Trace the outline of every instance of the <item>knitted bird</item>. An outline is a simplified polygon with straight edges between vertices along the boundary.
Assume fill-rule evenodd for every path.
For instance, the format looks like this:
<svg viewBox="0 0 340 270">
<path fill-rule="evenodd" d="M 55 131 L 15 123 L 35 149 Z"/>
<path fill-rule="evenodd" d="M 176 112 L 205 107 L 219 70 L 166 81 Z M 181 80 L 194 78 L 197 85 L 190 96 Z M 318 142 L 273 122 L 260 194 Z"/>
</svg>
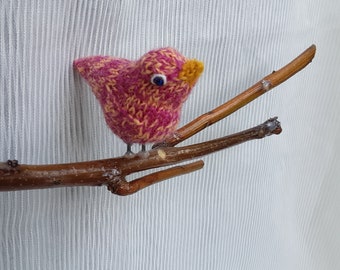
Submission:
<svg viewBox="0 0 340 270">
<path fill-rule="evenodd" d="M 194 59 L 187 59 L 173 48 L 167 47 L 150 51 L 135 61 L 107 56 L 92 56 L 78 59 L 74 61 L 74 67 L 90 85 L 103 110 L 106 122 L 110 129 L 128 145 L 128 153 L 131 153 L 131 144 L 135 143 L 142 144 L 145 151 L 145 143 L 160 142 L 175 132 L 180 119 L 181 108 L 199 77 L 204 68 L 203 63 Z"/>
</svg>

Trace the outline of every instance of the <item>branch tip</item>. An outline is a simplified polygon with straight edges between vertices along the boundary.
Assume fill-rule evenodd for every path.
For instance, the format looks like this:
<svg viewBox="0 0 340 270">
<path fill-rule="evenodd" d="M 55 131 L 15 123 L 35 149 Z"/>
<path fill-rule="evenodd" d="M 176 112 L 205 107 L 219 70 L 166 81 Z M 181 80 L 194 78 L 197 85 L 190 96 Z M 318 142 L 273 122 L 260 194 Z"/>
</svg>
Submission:
<svg viewBox="0 0 340 270">
<path fill-rule="evenodd" d="M 273 117 L 265 122 L 264 124 L 266 127 L 268 131 L 268 135 L 276 134 L 277 135 L 281 133 L 282 131 L 281 124 L 278 120 L 277 121 L 278 117 Z"/>
</svg>

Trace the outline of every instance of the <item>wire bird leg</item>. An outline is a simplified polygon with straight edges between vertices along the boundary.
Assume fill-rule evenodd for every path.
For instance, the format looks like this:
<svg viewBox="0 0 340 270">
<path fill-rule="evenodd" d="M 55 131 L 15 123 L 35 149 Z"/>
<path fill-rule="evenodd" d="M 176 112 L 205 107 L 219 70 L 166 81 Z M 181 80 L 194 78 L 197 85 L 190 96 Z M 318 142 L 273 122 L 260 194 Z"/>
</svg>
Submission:
<svg viewBox="0 0 340 270">
<path fill-rule="evenodd" d="M 45 188 L 79 186 L 97 186 L 106 185 L 111 192 L 120 195 L 129 195 L 151 185 L 170 178 L 192 172 L 201 169 L 204 164 L 201 160 L 188 164 L 177 166 L 156 172 L 128 182 L 126 176 L 136 172 L 175 164 L 210 154 L 229 147 L 255 139 L 260 139 L 273 134 L 281 134 L 281 125 L 275 116 L 262 124 L 235 134 L 213 140 L 187 146 L 179 147 L 174 146 L 234 112 L 286 80 L 301 70 L 311 62 L 316 52 L 316 47 L 313 45 L 284 67 L 270 74 L 234 98 L 213 110 L 200 116 L 177 131 L 175 135 L 161 144 L 153 145 L 154 150 L 149 151 L 147 157 L 138 154 L 108 159 L 76 163 L 43 165 L 31 165 L 19 164 L 17 160 L 9 160 L 0 164 L 0 191 L 8 191 Z"/>
</svg>

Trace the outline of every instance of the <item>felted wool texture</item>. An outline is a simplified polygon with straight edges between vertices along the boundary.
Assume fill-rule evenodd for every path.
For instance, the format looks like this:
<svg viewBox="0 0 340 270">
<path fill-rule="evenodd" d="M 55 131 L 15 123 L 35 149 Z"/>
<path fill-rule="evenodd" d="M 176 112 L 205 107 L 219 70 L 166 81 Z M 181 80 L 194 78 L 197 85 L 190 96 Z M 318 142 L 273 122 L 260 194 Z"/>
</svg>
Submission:
<svg viewBox="0 0 340 270">
<path fill-rule="evenodd" d="M 176 50 L 172 48 L 162 48 L 153 50 L 142 56 L 140 60 L 130 61 L 126 59 L 100 56 L 82 58 L 74 61 L 74 66 L 78 71 L 90 84 L 103 110 L 106 122 L 113 132 L 119 136 L 123 141 L 129 144 L 136 143 L 142 144 L 163 141 L 167 136 L 172 136 L 179 122 L 182 106 L 203 70 L 203 63 L 187 59 Z M 154 82 L 155 78 L 162 80 Z"/>
<path fill-rule="evenodd" d="M 205 69 L 183 106 L 179 127 L 234 97 L 266 75 L 286 64 L 313 43 L 317 46 L 315 60 L 301 72 L 227 118 L 209 127 L 180 145 L 197 143 L 231 134 L 261 123 L 277 115 L 284 131 L 279 135 L 245 143 L 203 158 L 205 165 L 202 170 L 165 181 L 127 197 L 114 196 L 104 187 L 77 187 L 0 193 L 0 270 L 110 270 L 114 269 L 135 270 L 207 270 L 244 269 L 263 270 L 301 270 L 340 269 L 340 211 L 339 206 L 340 180 L 340 73 L 340 0 L 292 0 L 278 1 L 208 0 L 57 0 L 2 0 L 0 4 L 0 160 L 17 159 L 22 164 L 46 164 L 76 162 L 116 157 L 125 152 L 126 146 L 106 125 L 100 104 L 86 82 L 72 66 L 74 60 L 85 56 L 106 55 L 135 60 L 154 48 L 173 47 L 189 58 L 196 58 L 204 62 Z M 129 175 L 129 180 L 136 179 L 137 175 Z"/>
</svg>

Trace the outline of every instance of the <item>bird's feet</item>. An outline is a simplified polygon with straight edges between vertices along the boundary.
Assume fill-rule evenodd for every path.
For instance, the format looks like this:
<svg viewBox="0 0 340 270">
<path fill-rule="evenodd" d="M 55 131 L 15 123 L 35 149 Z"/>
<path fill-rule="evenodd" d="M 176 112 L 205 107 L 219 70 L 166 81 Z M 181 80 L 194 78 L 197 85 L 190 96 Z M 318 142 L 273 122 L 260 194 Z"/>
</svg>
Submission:
<svg viewBox="0 0 340 270">
<path fill-rule="evenodd" d="M 146 150 L 146 145 L 144 144 L 142 144 L 141 150 L 142 151 L 138 152 L 138 156 L 142 157 L 143 158 L 147 158 L 149 156 L 149 152 L 147 151 Z M 127 150 L 124 156 L 128 157 L 132 157 L 136 154 L 132 151 L 132 144 L 127 144 Z"/>
<path fill-rule="evenodd" d="M 123 155 L 127 157 L 132 157 L 134 154 L 131 149 L 132 144 L 127 144 L 127 150 L 125 154 Z"/>
<path fill-rule="evenodd" d="M 141 151 L 137 154 L 142 158 L 147 158 L 149 156 L 149 152 L 147 151 L 146 150 L 146 146 L 147 145 L 143 144 L 142 145 Z"/>
</svg>

